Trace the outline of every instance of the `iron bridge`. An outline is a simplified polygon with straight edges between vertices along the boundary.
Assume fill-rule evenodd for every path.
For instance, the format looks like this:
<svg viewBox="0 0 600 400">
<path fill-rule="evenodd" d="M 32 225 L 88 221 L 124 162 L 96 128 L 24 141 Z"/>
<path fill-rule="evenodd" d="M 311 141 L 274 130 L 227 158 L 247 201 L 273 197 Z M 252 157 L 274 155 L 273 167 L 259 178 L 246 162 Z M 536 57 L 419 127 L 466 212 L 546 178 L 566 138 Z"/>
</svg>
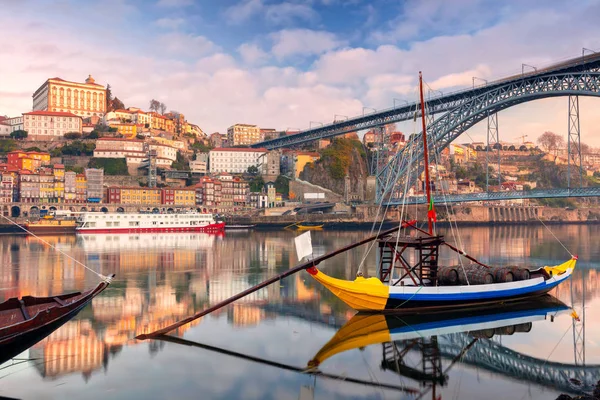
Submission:
<svg viewBox="0 0 600 400">
<path fill-rule="evenodd" d="M 550 189 L 528 190 L 518 191 L 514 190 L 497 192 L 486 192 L 444 195 L 432 195 L 435 204 L 451 203 L 472 202 L 480 201 L 485 202 L 507 200 L 529 199 L 542 198 L 559 198 L 582 197 L 600 197 L 600 187 L 586 187 L 584 188 L 572 188 Z M 395 198 L 387 202 L 388 205 L 415 204 L 423 204 L 427 203 L 426 196 L 410 196 L 405 199 L 399 198 Z"/>
</svg>

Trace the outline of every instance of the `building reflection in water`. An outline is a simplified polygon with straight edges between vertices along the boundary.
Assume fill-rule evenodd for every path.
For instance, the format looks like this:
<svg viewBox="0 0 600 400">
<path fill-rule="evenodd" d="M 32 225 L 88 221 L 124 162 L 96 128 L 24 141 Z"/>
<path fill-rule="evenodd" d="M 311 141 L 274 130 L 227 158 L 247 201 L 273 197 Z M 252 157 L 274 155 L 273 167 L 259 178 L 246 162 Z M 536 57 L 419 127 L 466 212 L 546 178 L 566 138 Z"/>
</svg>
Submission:
<svg viewBox="0 0 600 400">
<path fill-rule="evenodd" d="M 219 236 L 197 233 L 163 234 L 52 236 L 43 238 L 70 256 L 104 274 L 117 273 L 117 278 L 105 293 L 93 301 L 92 306 L 31 349 L 32 356 L 45 359 L 37 368 L 43 377 L 52 378 L 80 371 L 86 380 L 96 371 L 107 368 L 110 357 L 117 356 L 123 347 L 138 344 L 135 336 L 165 327 L 210 305 L 219 302 L 297 264 L 293 242 L 294 232 L 264 232 L 256 231 Z M 33 238 L 5 237 L 0 239 L 0 300 L 28 294 L 42 296 L 89 288 L 96 283 L 95 278 L 68 258 Z M 213 316 L 224 315 L 234 327 L 252 326 L 282 313 L 301 313 L 329 324 L 333 321 L 342 324 L 354 313 L 304 274 L 298 274 L 254 293 Z M 471 254 L 510 260 L 519 259 L 525 261 L 540 251 L 533 243 L 550 243 L 545 230 L 524 226 L 492 228 L 473 228 L 461 230 L 462 241 Z M 315 256 L 345 245 L 365 236 L 365 232 L 330 231 L 313 233 Z M 323 263 L 332 275 L 347 279 L 353 279 L 366 250 L 360 248 Z M 593 300 L 600 291 L 597 270 L 578 268 L 573 278 L 573 297 L 580 302 L 585 291 L 586 301 Z M 554 294 L 568 304 L 572 303 L 569 285 L 562 285 Z M 580 253 L 591 255 L 589 235 L 567 226 L 568 235 L 582 235 L 588 242 Z M 172 333 L 180 336 L 193 326 L 202 323 L 201 318 Z M 374 269 L 375 257 L 367 257 L 365 264 L 371 274 Z M 162 344 L 151 342 L 150 351 L 160 351 Z M 449 239 L 451 232 L 443 232 Z"/>
</svg>

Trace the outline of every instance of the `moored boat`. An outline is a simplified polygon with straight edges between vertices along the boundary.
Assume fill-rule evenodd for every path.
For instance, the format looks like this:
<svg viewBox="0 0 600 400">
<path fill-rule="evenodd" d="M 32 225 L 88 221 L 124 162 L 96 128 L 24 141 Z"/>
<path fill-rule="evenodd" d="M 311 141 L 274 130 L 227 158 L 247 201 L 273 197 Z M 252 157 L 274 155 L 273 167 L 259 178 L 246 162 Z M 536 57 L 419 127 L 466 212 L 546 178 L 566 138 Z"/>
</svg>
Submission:
<svg viewBox="0 0 600 400">
<path fill-rule="evenodd" d="M 426 112 L 421 112 L 423 165 L 424 184 L 428 208 L 427 216 L 428 230 L 418 229 L 414 223 L 399 222 L 414 230 L 377 238 L 378 244 L 376 277 L 364 278 L 361 271 L 362 263 L 354 281 L 333 278 L 318 270 L 316 265 L 306 269 L 310 275 L 353 309 L 368 312 L 378 312 L 392 310 L 450 308 L 519 300 L 546 293 L 570 277 L 576 265 L 577 256 L 571 255 L 571 259 L 556 266 L 547 266 L 530 269 L 517 267 L 492 267 L 480 262 L 461 249 L 456 248 L 445 241 L 443 236 L 435 234 L 436 213 L 431 192 L 433 184 L 429 176 L 428 148 L 426 129 Z M 460 262 L 456 267 L 438 265 L 441 245 L 456 251 Z M 427 110 L 424 101 L 422 75 L 419 73 L 420 99 L 420 110 Z M 406 199 L 411 177 L 406 175 L 402 198 Z M 406 145 L 414 149 L 419 144 L 414 135 L 412 142 Z M 463 259 L 476 263 L 464 266 Z M 312 254 L 302 249 L 298 254 Z M 309 236 L 303 243 L 311 241 Z M 416 170 L 420 160 L 416 160 Z"/>
<path fill-rule="evenodd" d="M 75 219 L 70 219 L 56 218 L 52 216 L 46 216 L 36 221 L 27 221 L 24 225 L 25 229 L 30 233 L 38 235 L 51 234 L 74 234 L 76 229 L 77 224 Z"/>
<path fill-rule="evenodd" d="M 106 278 L 93 289 L 83 292 L 79 292 L 48 297 L 39 297 L 25 296 L 21 298 L 11 298 L 0 304 L 0 364 L 12 358 L 44 338 L 72 318 L 88 304 L 108 286 L 114 275 Z"/>
<path fill-rule="evenodd" d="M 225 227 L 226 230 L 250 230 L 255 228 L 257 226 L 254 224 L 226 224 Z"/>
<path fill-rule="evenodd" d="M 206 232 L 210 233 L 221 232 L 225 229 L 225 223 L 221 221 L 216 220 L 213 214 L 193 212 L 185 213 L 158 214 L 156 213 L 114 213 L 86 212 L 79 215 L 77 223 L 76 231 L 80 233 L 135 233 L 158 232 Z"/>
</svg>

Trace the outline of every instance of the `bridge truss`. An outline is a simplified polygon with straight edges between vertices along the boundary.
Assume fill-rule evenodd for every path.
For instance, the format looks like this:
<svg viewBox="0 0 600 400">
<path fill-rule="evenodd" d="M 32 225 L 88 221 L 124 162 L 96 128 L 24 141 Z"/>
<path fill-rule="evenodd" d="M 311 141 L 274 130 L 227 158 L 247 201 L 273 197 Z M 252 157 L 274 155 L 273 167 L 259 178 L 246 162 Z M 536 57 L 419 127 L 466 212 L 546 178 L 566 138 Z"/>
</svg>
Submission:
<svg viewBox="0 0 600 400">
<path fill-rule="evenodd" d="M 501 85 L 496 85 L 474 97 L 465 100 L 459 105 L 435 120 L 428 128 L 428 148 L 430 152 L 440 152 L 465 131 L 480 121 L 507 108 L 523 103 L 539 99 L 560 96 L 593 96 L 600 97 L 600 72 L 582 70 L 569 73 L 551 73 L 527 77 Z M 397 182 L 403 178 L 411 177 L 416 164 L 415 160 L 421 160 L 423 155 L 422 134 L 412 136 L 403 150 L 397 153 L 377 175 L 377 202 L 388 204 L 398 203 Z M 579 138 L 570 140 L 579 142 Z M 581 159 L 579 151 L 579 164 Z M 412 156 L 408 156 L 412 150 Z"/>
</svg>

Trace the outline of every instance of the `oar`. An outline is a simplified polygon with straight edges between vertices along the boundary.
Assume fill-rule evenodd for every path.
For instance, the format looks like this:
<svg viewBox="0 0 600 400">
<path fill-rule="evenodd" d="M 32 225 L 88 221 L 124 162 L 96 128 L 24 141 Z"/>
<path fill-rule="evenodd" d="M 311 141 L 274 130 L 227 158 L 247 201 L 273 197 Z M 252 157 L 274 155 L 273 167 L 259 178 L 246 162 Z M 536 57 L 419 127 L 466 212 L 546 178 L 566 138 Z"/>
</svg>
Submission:
<svg viewBox="0 0 600 400">
<path fill-rule="evenodd" d="M 307 373 L 326 378 L 340 380 L 357 384 L 379 387 L 415 394 L 420 392 L 416 389 L 410 388 L 397 385 L 380 382 L 373 382 L 355 378 L 327 373 L 314 369 L 308 369 L 281 363 L 253 356 L 248 355 L 225 349 L 167 335 L 160 335 L 153 338 L 156 340 L 161 340 L 182 345 L 196 347 L 207 350 L 212 351 L 231 356 L 285 370 L 301 373 Z"/>
<path fill-rule="evenodd" d="M 136 339 L 143 340 L 159 335 L 163 335 L 179 327 L 189 323 L 195 320 L 221 308 L 235 301 L 261 289 L 284 278 L 311 267 L 317 265 L 321 262 L 334 256 L 354 248 L 378 239 L 397 231 L 406 225 L 404 222 L 401 226 L 395 227 L 352 244 L 305 262 L 289 270 L 270 278 L 265 281 L 239 293 L 206 309 L 180 321 L 159 330 L 150 333 L 137 336 Z"/>
<path fill-rule="evenodd" d="M 491 267 L 481 262 L 464 252 L 464 251 L 460 250 L 454 246 L 444 241 L 442 243 L 454 251 L 468 259 L 486 268 L 491 268 Z M 410 221 L 403 221 L 403 224 L 410 226 L 420 232 L 425 234 L 429 236 L 433 236 L 426 231 L 419 228 Z"/>
</svg>

